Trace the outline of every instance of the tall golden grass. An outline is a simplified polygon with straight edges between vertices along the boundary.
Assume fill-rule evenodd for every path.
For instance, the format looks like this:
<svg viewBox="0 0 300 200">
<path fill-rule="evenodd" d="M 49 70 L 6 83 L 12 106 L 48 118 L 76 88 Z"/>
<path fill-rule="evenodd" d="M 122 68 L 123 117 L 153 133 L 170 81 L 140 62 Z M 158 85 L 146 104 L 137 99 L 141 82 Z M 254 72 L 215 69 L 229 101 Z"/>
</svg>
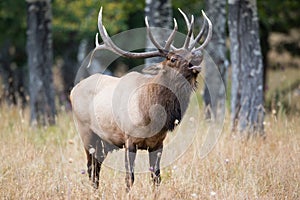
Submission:
<svg viewBox="0 0 300 200">
<path fill-rule="evenodd" d="M 229 124 L 225 121 L 225 128 L 216 146 L 206 158 L 200 159 L 199 149 L 200 139 L 196 138 L 193 144 L 183 156 L 169 167 L 162 169 L 162 184 L 157 190 L 153 189 L 149 173 L 141 174 L 136 174 L 136 180 L 130 194 L 126 193 L 125 188 L 124 173 L 103 166 L 100 178 L 100 186 L 99 190 L 94 190 L 85 172 L 86 168 L 86 159 L 80 139 L 75 129 L 71 113 L 60 112 L 57 118 L 57 126 L 34 128 L 28 125 L 28 110 L 21 111 L 17 108 L 2 106 L 0 112 L 0 152 L 1 156 L 0 169 L 0 199 L 133 199 L 300 199 L 300 116 L 288 116 L 281 114 L 274 116 L 267 116 L 265 124 L 266 138 L 254 138 L 247 140 L 243 140 L 230 132 Z"/>
</svg>

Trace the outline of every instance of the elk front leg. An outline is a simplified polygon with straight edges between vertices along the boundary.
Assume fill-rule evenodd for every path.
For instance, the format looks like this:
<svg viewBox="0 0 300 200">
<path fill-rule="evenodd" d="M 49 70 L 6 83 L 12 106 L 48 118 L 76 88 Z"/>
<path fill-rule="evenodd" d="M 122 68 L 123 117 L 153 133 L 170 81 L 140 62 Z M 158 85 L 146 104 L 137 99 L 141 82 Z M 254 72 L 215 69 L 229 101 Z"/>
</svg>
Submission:
<svg viewBox="0 0 300 200">
<path fill-rule="evenodd" d="M 87 170 L 89 178 L 91 181 L 92 171 L 92 167 L 93 169 L 92 164 L 92 159 L 93 159 L 91 154 L 90 154 L 88 150 L 85 149 L 87 158 Z"/>
<path fill-rule="evenodd" d="M 125 148 L 125 161 L 126 175 L 125 179 L 126 183 L 126 188 L 127 192 L 129 192 L 131 187 L 132 187 L 134 180 L 134 163 L 136 156 L 137 149 L 135 145 L 131 144 L 130 144 L 129 140 L 127 140 Z"/>
<path fill-rule="evenodd" d="M 98 160 L 97 159 L 93 159 L 94 163 L 94 169 L 93 178 L 94 188 L 98 189 L 99 185 L 100 172 L 101 168 L 102 162 L 98 162 Z"/>
<path fill-rule="evenodd" d="M 160 162 L 163 149 L 163 146 L 161 145 L 162 146 L 157 149 L 153 150 L 149 149 L 149 159 L 150 165 L 151 177 L 155 186 L 159 186 L 161 181 L 160 172 Z"/>
</svg>

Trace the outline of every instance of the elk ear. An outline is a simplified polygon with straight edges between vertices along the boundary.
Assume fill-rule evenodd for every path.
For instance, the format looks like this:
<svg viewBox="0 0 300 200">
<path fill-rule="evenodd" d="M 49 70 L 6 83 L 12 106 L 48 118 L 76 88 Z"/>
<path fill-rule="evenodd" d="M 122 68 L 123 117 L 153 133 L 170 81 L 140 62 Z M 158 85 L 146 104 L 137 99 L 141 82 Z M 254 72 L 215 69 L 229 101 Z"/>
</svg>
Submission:
<svg viewBox="0 0 300 200">
<path fill-rule="evenodd" d="M 158 65 L 154 65 L 144 68 L 142 71 L 143 73 L 151 75 L 157 75 L 162 69 L 162 65 L 160 64 L 156 64 Z"/>
</svg>

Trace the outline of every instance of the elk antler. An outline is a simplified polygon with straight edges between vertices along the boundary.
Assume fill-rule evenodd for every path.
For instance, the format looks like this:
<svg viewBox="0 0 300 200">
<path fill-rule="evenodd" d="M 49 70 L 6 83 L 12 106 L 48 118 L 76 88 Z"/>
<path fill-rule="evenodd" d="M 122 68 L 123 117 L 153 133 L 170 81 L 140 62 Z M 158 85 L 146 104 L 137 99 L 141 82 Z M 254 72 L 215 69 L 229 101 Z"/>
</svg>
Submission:
<svg viewBox="0 0 300 200">
<path fill-rule="evenodd" d="M 192 14 L 191 19 L 191 23 L 185 13 L 179 8 L 178 9 L 183 16 L 185 20 L 188 29 L 188 33 L 186 37 L 185 42 L 183 46 L 184 49 L 196 51 L 204 49 L 207 45 L 211 38 L 212 34 L 212 24 L 208 17 L 206 15 L 204 11 L 202 9 L 202 14 L 204 18 L 202 27 L 200 31 L 196 37 L 194 41 L 193 36 L 193 31 L 194 21 L 194 17 Z M 196 45 L 200 40 L 203 35 L 205 28 L 205 21 L 209 22 L 208 23 L 208 35 L 206 39 L 203 44 L 199 47 L 195 49 L 194 48 Z M 189 47 L 190 41 L 191 40 L 193 40 L 192 44 Z"/>
<path fill-rule="evenodd" d="M 95 44 L 96 46 L 91 55 L 88 67 L 90 66 L 92 58 L 93 58 L 94 54 L 97 50 L 101 50 L 106 49 L 111 51 L 124 57 L 133 58 L 139 58 L 160 57 L 165 57 L 169 51 L 170 47 L 173 42 L 178 28 L 177 23 L 175 18 L 174 21 L 174 28 L 167 41 L 166 42 L 165 47 L 161 47 L 161 46 L 155 39 L 150 29 L 147 17 L 145 17 L 145 21 L 147 28 L 147 34 L 151 41 L 155 46 L 158 50 L 154 51 L 137 53 L 135 52 L 124 51 L 114 44 L 107 32 L 105 27 L 102 23 L 102 7 L 101 7 L 99 12 L 98 19 L 98 27 L 100 35 L 104 43 L 100 45 L 98 39 L 98 32 L 96 35 Z"/>
<path fill-rule="evenodd" d="M 96 46 L 91 55 L 90 60 L 88 66 L 89 67 L 94 54 L 97 50 L 106 49 L 111 51 L 124 57 L 133 58 L 138 58 L 161 57 L 166 57 L 167 54 L 172 46 L 172 50 L 176 49 L 172 44 L 174 40 L 178 27 L 175 17 L 174 20 L 174 28 L 167 40 L 163 48 L 155 39 L 150 29 L 147 17 L 145 17 L 145 22 L 147 29 L 147 34 L 151 41 L 158 50 L 147 52 L 139 52 L 141 53 L 134 52 L 124 51 L 114 44 L 107 32 L 104 25 L 102 23 L 102 6 L 99 11 L 98 20 L 98 27 L 100 35 L 104 43 L 100 45 L 98 39 L 98 32 L 96 35 L 95 44 Z M 205 24 L 204 22 L 201 30 L 191 45 L 189 45 L 192 36 L 193 38 L 194 16 L 191 17 L 191 21 L 190 23 L 185 13 L 179 9 L 184 18 L 188 28 L 188 33 L 186 37 L 185 42 L 182 48 L 191 51 L 195 51 L 202 50 L 208 43 L 211 38 L 212 34 L 212 24 L 208 18 L 202 9 L 202 14 L 207 22 L 209 26 L 208 35 L 206 39 L 203 44 L 199 47 L 195 49 L 194 48 L 201 38 L 204 32 Z"/>
</svg>

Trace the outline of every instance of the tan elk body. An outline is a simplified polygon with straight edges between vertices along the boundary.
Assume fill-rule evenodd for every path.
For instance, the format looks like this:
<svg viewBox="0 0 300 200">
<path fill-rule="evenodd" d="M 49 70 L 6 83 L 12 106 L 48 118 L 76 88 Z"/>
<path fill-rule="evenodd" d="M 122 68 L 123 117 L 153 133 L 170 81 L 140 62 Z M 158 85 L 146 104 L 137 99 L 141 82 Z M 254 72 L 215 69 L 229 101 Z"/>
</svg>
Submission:
<svg viewBox="0 0 300 200">
<path fill-rule="evenodd" d="M 89 177 L 91 177 L 97 188 L 99 184 L 99 174 L 101 165 L 109 151 L 120 148 L 125 148 L 125 158 L 126 178 L 127 190 L 132 186 L 134 179 L 134 162 L 137 150 L 141 149 L 149 151 L 149 161 L 154 183 L 158 185 L 160 182 L 160 159 L 163 148 L 163 142 L 168 131 L 172 131 L 176 123 L 180 121 L 188 106 L 190 95 L 196 86 L 196 78 L 200 71 L 200 64 L 203 58 L 202 51 L 209 41 L 212 34 L 212 26 L 210 21 L 202 11 L 203 15 L 208 24 L 208 36 L 200 47 L 194 48 L 200 40 L 204 32 L 205 23 L 197 36 L 193 39 L 193 35 L 194 17 L 189 21 L 186 15 L 180 10 L 184 17 L 188 27 L 188 33 L 184 44 L 182 48 L 178 49 L 172 46 L 173 41 L 177 30 L 177 24 L 174 18 L 175 26 L 164 47 L 160 46 L 155 40 L 150 30 L 148 23 L 146 18 L 147 31 L 150 39 L 157 49 L 157 51 L 139 53 L 127 52 L 120 49 L 111 41 L 102 23 L 102 7 L 99 12 L 98 25 L 100 34 L 103 40 L 104 44 L 100 45 L 98 42 L 98 34 L 96 37 L 96 47 L 94 51 L 103 49 L 107 49 L 122 56 L 130 58 L 143 58 L 159 56 L 166 59 L 162 62 L 145 69 L 153 75 L 132 72 L 120 78 L 99 74 L 95 74 L 79 82 L 73 89 L 70 96 L 76 125 L 82 139 L 87 156 L 87 164 Z"/>
</svg>

